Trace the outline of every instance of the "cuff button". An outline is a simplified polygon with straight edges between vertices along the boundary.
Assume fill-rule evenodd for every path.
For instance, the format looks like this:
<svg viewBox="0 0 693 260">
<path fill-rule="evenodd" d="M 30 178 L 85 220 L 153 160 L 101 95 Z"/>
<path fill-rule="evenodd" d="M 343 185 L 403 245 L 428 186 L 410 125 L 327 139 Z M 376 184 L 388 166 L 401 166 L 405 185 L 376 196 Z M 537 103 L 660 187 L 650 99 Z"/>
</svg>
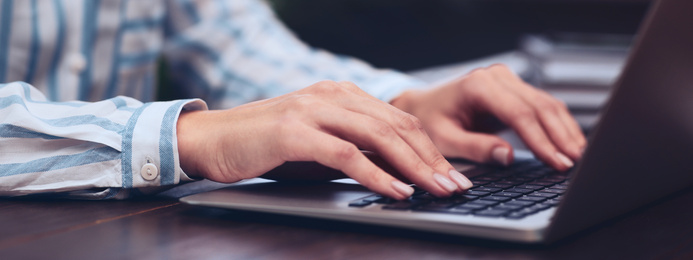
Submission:
<svg viewBox="0 0 693 260">
<path fill-rule="evenodd" d="M 150 181 L 156 179 L 156 178 L 158 175 L 158 170 L 156 166 L 154 164 L 150 163 L 146 163 L 141 169 L 141 175 L 143 179 Z"/>
</svg>

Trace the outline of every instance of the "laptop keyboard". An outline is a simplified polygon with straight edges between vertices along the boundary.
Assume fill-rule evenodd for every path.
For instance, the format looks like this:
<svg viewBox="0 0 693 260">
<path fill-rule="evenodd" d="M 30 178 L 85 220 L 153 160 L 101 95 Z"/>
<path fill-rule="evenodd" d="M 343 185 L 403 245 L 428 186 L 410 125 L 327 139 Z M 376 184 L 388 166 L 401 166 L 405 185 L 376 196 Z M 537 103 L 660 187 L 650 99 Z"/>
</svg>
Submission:
<svg viewBox="0 0 693 260">
<path fill-rule="evenodd" d="M 474 175 L 480 172 L 477 176 L 470 178 L 474 186 L 463 194 L 457 194 L 447 198 L 438 198 L 423 190 L 416 187 L 413 195 L 406 200 L 398 201 L 376 194 L 350 202 L 348 206 L 361 208 L 373 205 L 382 205 L 382 210 L 388 210 L 470 215 L 482 217 L 497 218 L 520 219 L 547 209 L 557 206 L 568 185 L 568 173 L 554 170 L 538 161 L 529 160 L 517 162 L 506 168 L 480 168 L 468 171 L 468 175 Z"/>
</svg>

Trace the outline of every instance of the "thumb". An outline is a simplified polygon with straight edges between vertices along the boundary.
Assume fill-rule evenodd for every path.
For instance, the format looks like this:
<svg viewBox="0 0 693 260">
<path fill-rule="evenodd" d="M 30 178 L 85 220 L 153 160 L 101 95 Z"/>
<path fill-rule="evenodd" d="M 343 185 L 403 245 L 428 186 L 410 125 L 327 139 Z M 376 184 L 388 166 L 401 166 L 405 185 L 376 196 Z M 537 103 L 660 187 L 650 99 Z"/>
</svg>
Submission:
<svg viewBox="0 0 693 260">
<path fill-rule="evenodd" d="M 446 127 L 446 129 L 439 129 L 441 134 L 433 138 L 436 145 L 442 154 L 447 157 L 462 157 L 476 162 L 485 163 L 493 163 L 507 166 L 512 162 L 514 157 L 511 145 L 500 137 L 490 134 L 466 131 L 458 126 Z"/>
</svg>

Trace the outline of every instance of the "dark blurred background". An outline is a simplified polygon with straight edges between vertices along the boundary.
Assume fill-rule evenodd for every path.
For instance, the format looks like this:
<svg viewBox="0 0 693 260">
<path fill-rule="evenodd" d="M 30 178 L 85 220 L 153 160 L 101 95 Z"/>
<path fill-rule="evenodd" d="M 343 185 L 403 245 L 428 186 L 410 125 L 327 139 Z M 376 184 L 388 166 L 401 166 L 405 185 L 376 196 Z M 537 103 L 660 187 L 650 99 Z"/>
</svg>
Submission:
<svg viewBox="0 0 693 260">
<path fill-rule="evenodd" d="M 380 67 L 388 67 L 406 71 L 443 64 L 455 63 L 517 48 L 521 36 L 529 34 L 578 33 L 617 34 L 634 34 L 649 5 L 648 0 L 270 0 L 282 20 L 303 40 L 314 46 L 338 53 L 358 57 Z"/>
</svg>

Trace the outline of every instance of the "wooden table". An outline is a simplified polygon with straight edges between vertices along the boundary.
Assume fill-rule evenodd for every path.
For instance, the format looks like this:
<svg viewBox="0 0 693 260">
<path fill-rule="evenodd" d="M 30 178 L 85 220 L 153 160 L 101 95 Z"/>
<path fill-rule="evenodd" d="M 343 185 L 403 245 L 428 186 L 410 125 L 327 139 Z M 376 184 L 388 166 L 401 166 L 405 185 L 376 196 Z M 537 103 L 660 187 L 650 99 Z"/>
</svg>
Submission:
<svg viewBox="0 0 693 260">
<path fill-rule="evenodd" d="M 153 197 L 141 200 L 117 201 L 84 201 L 29 199 L 0 199 L 0 259 L 268 259 L 460 259 L 464 258 L 521 259 L 693 259 L 693 188 L 682 191 L 627 215 L 590 229 L 552 245 L 520 245 L 400 229 L 315 219 L 191 206 L 179 203 L 175 198 Z"/>
</svg>

